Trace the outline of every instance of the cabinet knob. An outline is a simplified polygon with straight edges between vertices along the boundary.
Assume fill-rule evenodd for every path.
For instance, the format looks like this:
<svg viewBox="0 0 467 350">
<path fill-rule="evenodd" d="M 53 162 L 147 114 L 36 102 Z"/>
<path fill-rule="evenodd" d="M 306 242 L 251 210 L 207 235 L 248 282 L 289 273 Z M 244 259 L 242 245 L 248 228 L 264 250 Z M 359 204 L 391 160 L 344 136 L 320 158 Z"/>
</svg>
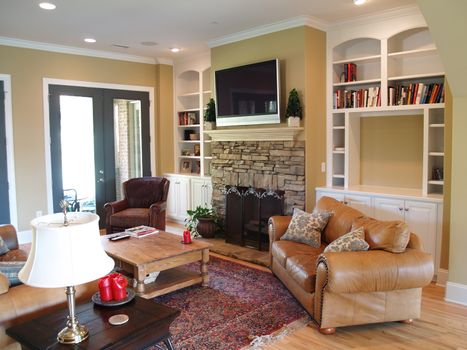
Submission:
<svg viewBox="0 0 467 350">
<path fill-rule="evenodd" d="M 399 211 L 403 211 L 403 208 L 401 207 L 399 207 Z"/>
<path fill-rule="evenodd" d="M 407 208 L 403 209 L 407 212 L 409 211 L 409 208 Z"/>
</svg>

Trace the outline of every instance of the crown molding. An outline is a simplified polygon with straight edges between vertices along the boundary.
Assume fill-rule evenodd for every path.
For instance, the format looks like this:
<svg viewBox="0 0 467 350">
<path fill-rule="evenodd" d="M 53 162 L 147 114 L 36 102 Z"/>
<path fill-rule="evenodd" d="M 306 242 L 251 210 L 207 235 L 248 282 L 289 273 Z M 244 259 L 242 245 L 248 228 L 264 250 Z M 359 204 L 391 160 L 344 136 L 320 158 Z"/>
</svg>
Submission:
<svg viewBox="0 0 467 350">
<path fill-rule="evenodd" d="M 418 15 L 423 17 L 419 8 L 417 5 L 408 5 L 389 9 L 384 11 L 380 11 L 356 17 L 348 20 L 336 21 L 330 23 L 327 29 L 330 31 L 336 30 L 351 26 L 356 26 L 361 25 L 378 23 L 387 20 L 409 16 L 414 16 Z"/>
<path fill-rule="evenodd" d="M 311 16 L 301 16 L 293 18 L 269 24 L 260 26 L 215 39 L 208 42 L 209 49 L 211 48 L 227 44 L 252 38 L 263 35 L 287 29 L 303 26 L 309 26 L 326 32 L 328 26 L 328 22 L 319 19 Z"/>
<path fill-rule="evenodd" d="M 40 42 L 4 37 L 0 37 L 0 45 L 10 46 L 24 48 L 46 51 L 69 54 L 86 56 L 125 61 L 150 64 L 166 64 L 173 65 L 173 61 L 171 59 L 159 58 L 155 58 L 140 56 L 123 54 L 105 51 L 80 48 Z"/>
</svg>

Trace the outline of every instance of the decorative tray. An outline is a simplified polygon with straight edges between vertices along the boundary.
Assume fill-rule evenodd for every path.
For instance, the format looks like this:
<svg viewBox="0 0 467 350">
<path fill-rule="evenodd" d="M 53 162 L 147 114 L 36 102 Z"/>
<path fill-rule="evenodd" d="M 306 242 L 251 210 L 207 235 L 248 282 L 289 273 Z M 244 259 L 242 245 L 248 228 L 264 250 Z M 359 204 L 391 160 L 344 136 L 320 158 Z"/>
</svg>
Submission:
<svg viewBox="0 0 467 350">
<path fill-rule="evenodd" d="M 115 301 L 116 300 L 108 301 L 103 301 L 101 300 L 99 292 L 94 293 L 91 298 L 94 303 L 98 305 L 105 306 L 116 306 L 125 304 L 129 302 L 134 299 L 136 294 L 133 289 L 129 288 L 126 288 L 127 296 L 126 298 L 121 300 Z"/>
</svg>

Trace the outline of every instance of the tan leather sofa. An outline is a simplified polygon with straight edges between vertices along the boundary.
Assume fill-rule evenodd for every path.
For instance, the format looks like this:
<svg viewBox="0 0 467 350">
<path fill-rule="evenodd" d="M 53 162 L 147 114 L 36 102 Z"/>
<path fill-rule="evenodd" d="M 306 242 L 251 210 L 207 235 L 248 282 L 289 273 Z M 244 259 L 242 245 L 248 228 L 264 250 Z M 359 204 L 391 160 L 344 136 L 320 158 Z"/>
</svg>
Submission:
<svg viewBox="0 0 467 350">
<path fill-rule="evenodd" d="M 422 251 L 421 241 L 416 234 L 407 232 L 411 236 L 407 246 L 402 252 L 396 253 L 381 249 L 372 249 L 372 246 L 385 247 L 400 244 L 401 238 L 395 234 L 395 222 L 384 222 L 366 218 L 364 214 L 329 197 L 321 197 L 313 211 L 318 212 L 328 211 L 333 213 L 324 229 L 321 239 L 321 247 L 314 248 L 306 244 L 280 239 L 286 231 L 292 216 L 275 216 L 270 219 L 269 224 L 271 269 L 309 313 L 317 324 L 321 333 L 330 334 L 335 332 L 336 327 L 392 321 L 412 322 L 413 319 L 420 317 L 422 287 L 430 283 L 433 277 L 433 263 L 431 255 Z M 326 246 L 334 240 L 350 231 L 355 224 L 364 226 L 367 243 L 367 230 L 378 230 L 378 234 L 373 236 L 369 251 L 323 253 Z"/>
<path fill-rule="evenodd" d="M 66 307 L 66 297 L 64 288 L 37 288 L 24 285 L 19 285 L 9 288 L 9 282 L 5 275 L 0 272 L 0 349 L 21 349 L 20 345 L 11 338 L 5 334 L 5 330 L 9 327 L 15 324 L 46 313 L 61 307 Z M 26 259 L 28 253 L 19 249 L 15 228 L 10 225 L 2 225 L 0 228 L 0 234 L 11 251 L 2 256 L 6 262 L 6 255 L 10 253 L 10 258 L 15 257 L 15 260 L 20 261 L 20 257 Z M 93 293 L 98 289 L 96 280 L 76 287 L 76 296 L 77 300 L 89 300 Z M 64 319 L 63 326 L 65 327 L 66 320 Z"/>
</svg>

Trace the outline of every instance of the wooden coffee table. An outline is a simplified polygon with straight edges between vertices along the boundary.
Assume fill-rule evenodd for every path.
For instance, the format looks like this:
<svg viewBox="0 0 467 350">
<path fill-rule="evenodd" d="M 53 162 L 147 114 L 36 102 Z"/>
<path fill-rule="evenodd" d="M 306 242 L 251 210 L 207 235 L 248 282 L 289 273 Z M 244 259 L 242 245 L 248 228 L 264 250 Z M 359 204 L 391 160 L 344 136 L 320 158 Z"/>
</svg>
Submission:
<svg viewBox="0 0 467 350">
<path fill-rule="evenodd" d="M 183 237 L 162 231 L 142 238 L 131 238 L 118 241 L 111 241 L 105 236 L 101 237 L 103 248 L 115 260 L 116 266 L 132 274 L 137 282 L 136 293 L 143 298 L 150 298 L 168 293 L 179 289 L 199 283 L 206 287 L 209 281 L 207 264 L 209 260 L 209 249 L 213 244 L 194 239 L 192 244 L 181 244 Z M 182 266 L 199 260 L 201 264 L 199 272 L 188 270 Z M 161 272 L 153 283 L 144 284 L 144 280 L 150 273 L 159 271 Z"/>
<path fill-rule="evenodd" d="M 21 344 L 23 349 L 41 350 L 46 349 L 61 349 L 65 350 L 76 349 L 86 349 L 91 350 L 104 349 L 121 350 L 132 349 L 143 349 L 154 345 L 158 350 L 163 348 L 157 344 L 163 342 L 168 349 L 174 349 L 170 339 L 169 327 L 173 320 L 179 315 L 180 311 L 152 301 L 137 297 L 129 303 L 119 306 L 107 307 L 96 305 L 91 302 L 77 305 L 76 315 L 80 323 L 87 326 L 89 330 L 89 338 L 76 345 L 68 345 L 57 343 L 57 333 L 65 327 L 69 309 L 62 308 L 26 322 L 12 326 L 6 330 L 7 334 Z M 119 326 L 113 326 L 109 324 L 108 319 L 115 314 L 126 314 L 129 318 L 128 322 Z"/>
</svg>

